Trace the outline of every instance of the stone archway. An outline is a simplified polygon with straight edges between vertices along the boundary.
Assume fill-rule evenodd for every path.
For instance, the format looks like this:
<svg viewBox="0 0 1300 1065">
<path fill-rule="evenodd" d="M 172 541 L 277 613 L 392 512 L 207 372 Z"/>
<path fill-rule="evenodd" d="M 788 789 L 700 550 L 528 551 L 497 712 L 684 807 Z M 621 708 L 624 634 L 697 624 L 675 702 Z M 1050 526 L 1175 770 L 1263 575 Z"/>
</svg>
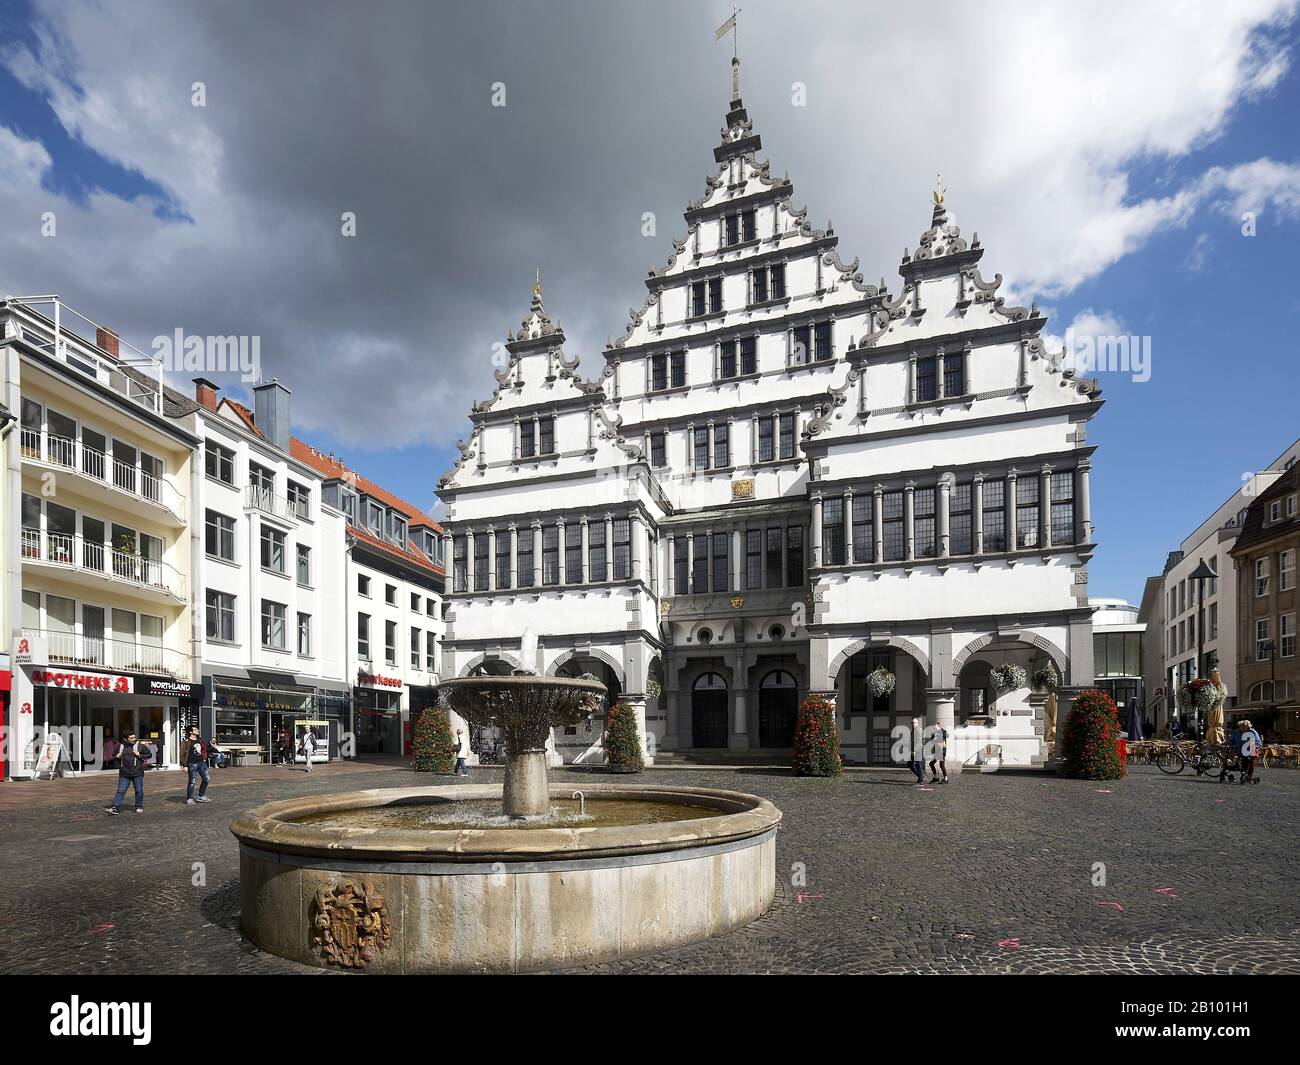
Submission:
<svg viewBox="0 0 1300 1065">
<path fill-rule="evenodd" d="M 557 656 L 546 669 L 546 676 L 556 676 L 558 669 L 566 663 L 574 659 L 590 658 L 601 662 L 610 668 L 618 682 L 620 690 L 626 690 L 626 680 L 622 664 L 605 651 L 594 649 L 586 650 L 570 649 Z"/>
<path fill-rule="evenodd" d="M 513 670 L 520 669 L 519 660 L 513 655 L 502 652 L 501 653 L 481 654 L 472 659 L 461 669 L 458 676 L 463 677 L 471 676 L 474 670 L 486 664 L 497 662 L 503 663 Z"/>
<path fill-rule="evenodd" d="M 836 655 L 831 664 L 828 674 L 832 681 L 838 676 L 843 665 L 856 654 L 865 650 L 877 649 L 888 646 L 906 653 L 916 662 L 924 675 L 925 681 L 928 685 L 931 677 L 931 666 L 929 656 L 915 643 L 905 638 L 897 636 L 887 636 L 876 639 L 859 640 L 847 646 Z"/>
<path fill-rule="evenodd" d="M 959 676 L 968 659 L 989 647 L 996 642 L 1016 643 L 1032 647 L 1048 655 L 1057 669 L 1058 676 L 1064 681 L 1068 675 L 1068 657 L 1055 643 L 1036 633 L 1020 632 L 1013 638 L 1002 641 L 996 633 L 986 634 L 973 640 L 954 656 L 952 664 L 952 674 L 954 678 Z"/>
</svg>

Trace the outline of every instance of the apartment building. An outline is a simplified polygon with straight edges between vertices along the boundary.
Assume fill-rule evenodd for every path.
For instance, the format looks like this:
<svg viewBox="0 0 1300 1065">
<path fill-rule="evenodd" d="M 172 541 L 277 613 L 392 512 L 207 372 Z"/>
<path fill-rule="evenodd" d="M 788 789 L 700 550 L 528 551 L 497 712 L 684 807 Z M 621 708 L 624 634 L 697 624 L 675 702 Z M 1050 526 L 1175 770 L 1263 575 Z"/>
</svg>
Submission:
<svg viewBox="0 0 1300 1065">
<path fill-rule="evenodd" d="M 32 776 L 47 739 L 56 734 L 72 770 L 93 772 L 104 768 L 103 738 L 132 731 L 154 746 L 159 764 L 176 765 L 181 731 L 195 716 L 201 692 L 197 684 L 189 606 L 194 577 L 190 535 L 197 472 L 191 401 L 164 386 L 162 366 L 152 357 L 121 342 L 117 334 L 50 298 L 0 300 L 0 344 L 4 403 L 18 418 L 5 440 L 5 618 L 10 639 L 9 770 L 14 777 Z"/>
</svg>

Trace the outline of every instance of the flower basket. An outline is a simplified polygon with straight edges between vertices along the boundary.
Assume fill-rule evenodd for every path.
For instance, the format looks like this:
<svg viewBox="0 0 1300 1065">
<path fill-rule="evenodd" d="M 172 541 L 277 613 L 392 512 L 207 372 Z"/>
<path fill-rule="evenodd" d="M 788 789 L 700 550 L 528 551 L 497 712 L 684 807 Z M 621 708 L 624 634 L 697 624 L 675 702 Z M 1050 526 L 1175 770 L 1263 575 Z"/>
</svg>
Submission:
<svg viewBox="0 0 1300 1065">
<path fill-rule="evenodd" d="M 1056 690 L 1059 685 L 1059 676 L 1053 664 L 1049 663 L 1034 671 L 1031 678 L 1033 689 L 1039 693 L 1045 693 Z"/>
<path fill-rule="evenodd" d="M 896 676 L 886 668 L 882 666 L 872 671 L 866 678 L 867 691 L 875 698 L 881 698 L 889 696 L 895 690 L 896 682 Z"/>
<path fill-rule="evenodd" d="M 1198 678 L 1179 686 L 1177 693 L 1177 702 L 1179 707 L 1185 710 L 1194 708 L 1202 712 L 1206 712 L 1222 702 L 1226 695 L 1226 688 L 1207 678 Z"/>
<path fill-rule="evenodd" d="M 1026 686 L 1028 679 L 1026 671 L 1023 667 L 1012 663 L 1004 663 L 993 668 L 990 672 L 990 678 L 996 691 L 1000 694 L 1022 688 Z"/>
</svg>

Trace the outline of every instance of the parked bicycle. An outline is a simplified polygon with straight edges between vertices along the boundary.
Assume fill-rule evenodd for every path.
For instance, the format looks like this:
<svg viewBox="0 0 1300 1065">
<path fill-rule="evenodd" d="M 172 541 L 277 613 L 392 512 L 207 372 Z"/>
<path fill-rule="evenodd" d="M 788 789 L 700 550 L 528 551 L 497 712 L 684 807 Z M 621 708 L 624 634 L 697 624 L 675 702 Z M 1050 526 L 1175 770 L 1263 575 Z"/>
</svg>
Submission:
<svg viewBox="0 0 1300 1065">
<path fill-rule="evenodd" d="M 1198 776 L 1211 772 L 1218 774 L 1223 768 L 1227 759 L 1234 757 L 1224 746 L 1206 744 L 1201 740 L 1192 741 L 1186 740 L 1172 742 L 1170 747 L 1156 759 L 1156 765 L 1162 772 L 1172 775 L 1180 773 L 1188 766 L 1192 767 Z M 1191 747 L 1190 755 L 1184 752 L 1184 744 Z"/>
</svg>

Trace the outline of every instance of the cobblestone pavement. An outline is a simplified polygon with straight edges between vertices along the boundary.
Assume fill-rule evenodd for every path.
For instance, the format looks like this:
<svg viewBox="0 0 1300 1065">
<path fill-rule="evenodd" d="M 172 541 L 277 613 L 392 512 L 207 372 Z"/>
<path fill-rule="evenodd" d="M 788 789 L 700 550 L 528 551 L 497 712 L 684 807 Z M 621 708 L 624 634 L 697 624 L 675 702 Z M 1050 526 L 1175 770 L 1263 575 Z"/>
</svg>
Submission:
<svg viewBox="0 0 1300 1065">
<path fill-rule="evenodd" d="M 948 787 L 914 790 L 903 773 L 857 772 L 835 781 L 794 778 L 777 769 L 655 770 L 644 781 L 749 790 L 772 800 L 785 813 L 778 839 L 778 897 L 770 913 L 744 930 L 690 947 L 589 969 L 596 972 L 1021 973 L 1300 973 L 1300 846 L 1300 771 L 1268 770 L 1255 788 L 1138 768 L 1125 781 L 1101 784 L 1030 774 L 967 775 Z M 238 849 L 227 828 L 235 813 L 261 802 L 316 792 L 450 782 L 398 768 L 353 766 L 333 776 L 267 769 L 224 785 L 222 772 L 213 774 L 212 805 L 186 807 L 181 793 L 153 794 L 145 816 L 103 814 L 114 780 L 106 778 L 94 800 L 69 790 L 69 804 L 0 809 L 0 971 L 11 973 L 322 973 L 261 953 L 242 942 L 238 933 Z M 592 781 L 590 772 L 554 771 L 557 783 Z M 1095 862 L 1105 865 L 1105 886 L 1094 886 Z M 494 770 L 476 772 L 475 780 L 500 779 Z M 792 871 L 802 866 L 807 883 L 792 882 Z M 195 862 L 204 863 L 205 880 L 196 884 Z"/>
</svg>

